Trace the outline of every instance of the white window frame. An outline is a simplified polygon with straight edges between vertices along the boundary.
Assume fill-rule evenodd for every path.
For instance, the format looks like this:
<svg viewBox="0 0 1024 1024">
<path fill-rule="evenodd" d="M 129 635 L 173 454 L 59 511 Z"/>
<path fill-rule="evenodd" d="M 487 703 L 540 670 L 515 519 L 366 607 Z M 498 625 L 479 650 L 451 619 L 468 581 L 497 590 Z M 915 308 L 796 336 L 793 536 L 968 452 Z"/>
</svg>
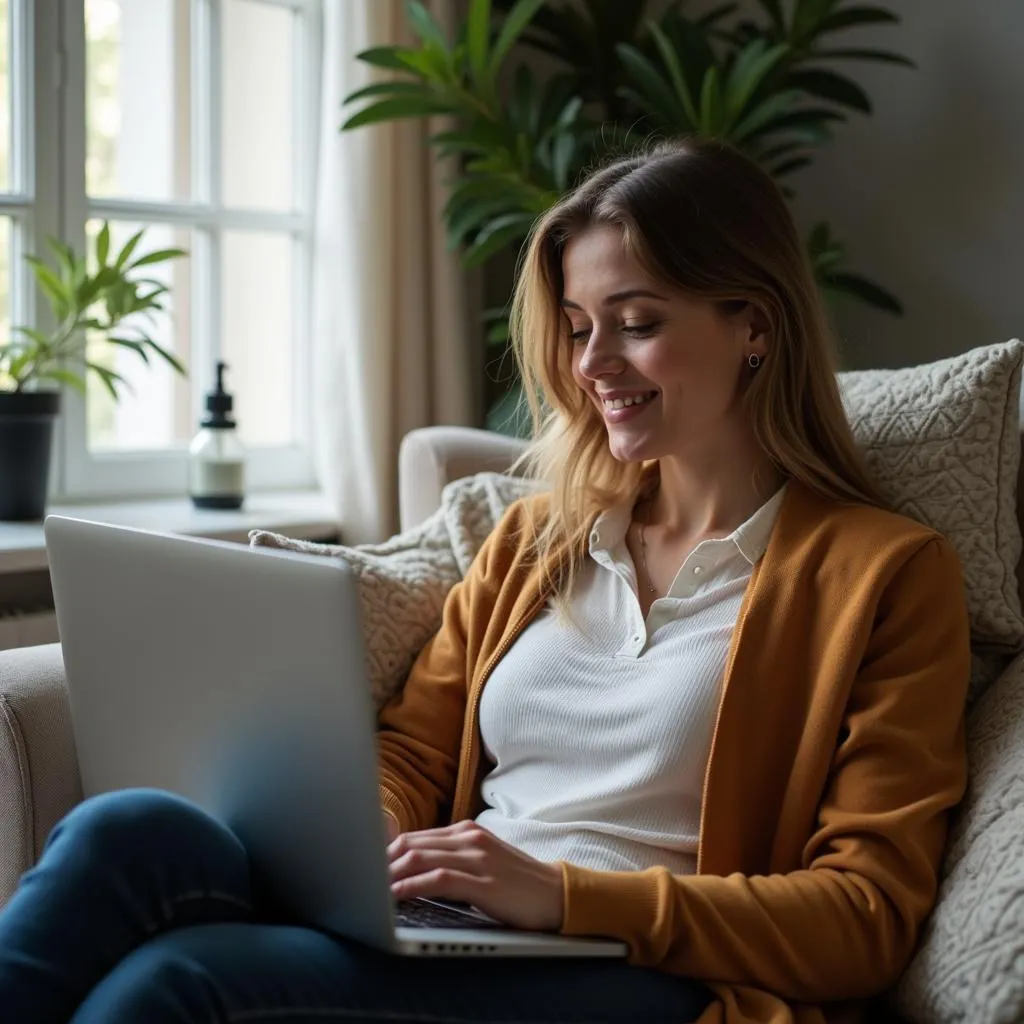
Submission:
<svg viewBox="0 0 1024 1024">
<path fill-rule="evenodd" d="M 56 22 L 56 29 L 36 33 L 36 57 L 41 70 L 48 62 L 59 68 L 55 100 L 40 124 L 56 124 L 58 160 L 36 159 L 39 168 L 58 167 L 59 181 L 37 183 L 38 210 L 56 209 L 57 223 L 46 228 L 83 252 L 86 222 L 93 218 L 170 224 L 198 229 L 190 258 L 193 297 L 192 350 L 189 368 L 193 410 L 198 414 L 220 346 L 220 234 L 226 229 L 271 230 L 289 234 L 293 240 L 293 347 L 292 399 L 294 444 L 286 447 L 250 448 L 247 452 L 247 490 L 314 487 L 315 483 L 310 395 L 312 354 L 311 337 L 313 225 L 319 104 L 321 16 L 320 0 L 249 0 L 292 10 L 297 14 L 294 42 L 294 153 L 295 209 L 291 212 L 225 209 L 220 200 L 219 148 L 215 143 L 220 113 L 220 33 L 222 0 L 191 0 L 194 31 L 192 109 L 194 198 L 187 202 L 151 202 L 86 196 L 85 52 L 84 0 L 40 0 L 35 6 Z M 187 484 L 187 446 L 141 452 L 95 452 L 88 449 L 85 399 L 65 390 L 53 492 L 65 500 L 184 494 Z M 37 158 L 44 156 L 44 139 L 37 140 Z M 39 222 L 33 235 L 40 239 L 47 233 Z"/>
<path fill-rule="evenodd" d="M 34 279 L 25 265 L 24 254 L 38 251 L 37 239 L 60 234 L 60 202 L 57 172 L 60 146 L 55 100 L 60 82 L 59 33 L 56 0 L 9 0 L 9 77 L 11 113 L 9 188 L 0 194 L 0 214 L 10 219 L 9 284 L 9 321 L 11 325 L 37 323 L 50 328 L 46 309 L 37 309 Z M 56 488 L 62 474 L 62 453 L 55 444 L 51 470 L 51 490 Z"/>
</svg>

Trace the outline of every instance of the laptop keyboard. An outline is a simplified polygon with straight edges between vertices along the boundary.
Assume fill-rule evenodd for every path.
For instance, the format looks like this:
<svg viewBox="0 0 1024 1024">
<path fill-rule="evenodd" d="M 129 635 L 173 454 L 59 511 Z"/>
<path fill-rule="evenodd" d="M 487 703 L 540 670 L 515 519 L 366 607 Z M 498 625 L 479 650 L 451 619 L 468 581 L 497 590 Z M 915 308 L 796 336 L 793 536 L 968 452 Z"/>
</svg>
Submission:
<svg viewBox="0 0 1024 1024">
<path fill-rule="evenodd" d="M 422 900 L 399 901 L 395 909 L 395 924 L 400 927 L 456 929 L 502 929 L 506 927 L 500 923 L 480 916 L 470 908 L 465 912 L 456 908 Z"/>
</svg>

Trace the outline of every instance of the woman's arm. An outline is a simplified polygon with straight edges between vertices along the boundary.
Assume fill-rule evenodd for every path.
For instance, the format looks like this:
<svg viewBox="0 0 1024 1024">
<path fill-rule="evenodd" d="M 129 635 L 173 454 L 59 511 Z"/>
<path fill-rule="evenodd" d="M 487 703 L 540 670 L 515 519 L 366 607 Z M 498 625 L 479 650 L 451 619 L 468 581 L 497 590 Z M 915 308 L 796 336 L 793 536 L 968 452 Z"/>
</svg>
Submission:
<svg viewBox="0 0 1024 1024">
<path fill-rule="evenodd" d="M 846 710 L 844 725 L 816 825 L 803 853 L 805 869 L 774 876 L 674 876 L 662 868 L 633 873 L 591 871 L 563 864 L 564 935 L 608 935 L 628 942 L 632 961 L 704 980 L 751 985 L 799 1002 L 855 998 L 877 993 L 896 981 L 912 953 L 921 923 L 933 904 L 950 809 L 960 800 L 967 780 L 963 712 L 969 672 L 969 634 L 960 564 L 949 543 L 939 538 L 927 542 L 898 572 L 886 592 Z"/>
</svg>

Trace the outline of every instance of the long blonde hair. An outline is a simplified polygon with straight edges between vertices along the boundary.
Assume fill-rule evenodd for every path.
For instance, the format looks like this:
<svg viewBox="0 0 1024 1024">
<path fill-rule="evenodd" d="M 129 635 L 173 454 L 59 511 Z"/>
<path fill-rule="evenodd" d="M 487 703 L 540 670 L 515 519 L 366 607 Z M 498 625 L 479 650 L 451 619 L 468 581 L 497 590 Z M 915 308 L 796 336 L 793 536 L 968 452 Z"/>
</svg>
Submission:
<svg viewBox="0 0 1024 1024">
<path fill-rule="evenodd" d="M 696 298 L 721 302 L 746 300 L 764 312 L 770 326 L 768 354 L 743 397 L 758 444 L 782 473 L 825 497 L 844 502 L 884 505 L 852 436 L 838 390 L 833 341 L 810 265 L 784 197 L 770 176 L 739 152 L 724 143 L 690 139 L 662 143 L 598 169 L 538 220 L 521 263 L 512 306 L 512 341 L 533 423 L 533 439 L 514 470 L 551 486 L 549 513 L 532 531 L 535 556 L 547 568 L 559 611 L 566 612 L 568 593 L 583 561 L 585 534 L 594 513 L 635 495 L 652 464 L 620 463 L 610 453 L 601 416 L 572 378 L 568 323 L 559 304 L 563 296 L 562 254 L 569 240 L 594 224 L 612 224 L 621 230 L 625 247 L 651 277 Z"/>
</svg>

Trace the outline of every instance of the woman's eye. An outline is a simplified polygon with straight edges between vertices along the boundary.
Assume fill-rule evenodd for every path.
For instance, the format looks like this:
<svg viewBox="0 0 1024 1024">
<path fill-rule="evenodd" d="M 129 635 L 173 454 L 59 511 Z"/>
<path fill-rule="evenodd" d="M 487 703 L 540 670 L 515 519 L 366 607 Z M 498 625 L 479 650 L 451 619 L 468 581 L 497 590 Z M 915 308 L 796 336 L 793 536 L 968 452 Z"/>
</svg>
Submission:
<svg viewBox="0 0 1024 1024">
<path fill-rule="evenodd" d="M 626 324 L 621 327 L 623 332 L 635 337 L 645 337 L 654 334 L 661 325 L 661 321 L 653 321 L 655 322 Z"/>
<path fill-rule="evenodd" d="M 582 328 L 582 329 L 570 331 L 570 339 L 574 342 L 580 342 L 586 340 L 591 333 L 590 328 Z"/>
</svg>

